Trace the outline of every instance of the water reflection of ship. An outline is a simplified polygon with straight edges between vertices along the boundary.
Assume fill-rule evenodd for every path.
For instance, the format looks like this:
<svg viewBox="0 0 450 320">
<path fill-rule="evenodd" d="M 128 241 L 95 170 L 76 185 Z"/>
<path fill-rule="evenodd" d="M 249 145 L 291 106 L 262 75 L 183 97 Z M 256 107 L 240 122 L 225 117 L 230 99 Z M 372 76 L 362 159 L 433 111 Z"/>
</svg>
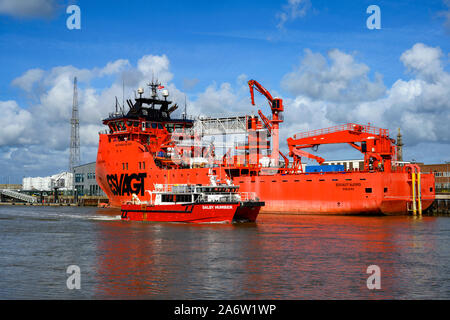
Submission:
<svg viewBox="0 0 450 320">
<path fill-rule="evenodd" d="M 421 297 L 417 289 L 426 287 L 426 282 L 436 276 L 437 269 L 432 262 L 439 244 L 427 236 L 435 227 L 435 218 L 416 219 L 403 217 L 380 218 L 370 217 L 354 217 L 286 216 L 281 223 L 278 216 L 263 215 L 259 224 L 243 225 L 203 225 L 132 223 L 120 221 L 99 223 L 97 233 L 97 247 L 99 254 L 97 264 L 98 284 L 97 297 L 108 298 L 201 299 L 338 299 L 346 298 L 367 299 L 386 299 L 412 296 Z M 368 266 L 374 264 L 380 266 L 382 274 L 382 290 L 368 290 L 366 284 Z M 414 281 L 421 282 L 419 287 Z"/>
<path fill-rule="evenodd" d="M 97 272 L 98 278 L 97 296 L 103 298 L 131 298 L 136 297 L 162 299 L 185 298 L 207 298 L 222 293 L 232 294 L 225 288 L 232 275 L 227 276 L 222 273 L 225 269 L 231 268 L 230 259 L 225 257 L 223 252 L 235 252 L 240 250 L 243 244 L 232 241 L 232 237 L 223 236 L 227 234 L 231 236 L 230 231 L 235 231 L 236 225 L 224 224 L 191 225 L 172 223 L 167 224 L 147 223 L 131 223 L 118 221 L 99 224 L 97 250 L 102 253 L 98 258 Z M 249 228 L 258 229 L 254 223 L 247 227 L 244 223 L 243 228 Z"/>
</svg>

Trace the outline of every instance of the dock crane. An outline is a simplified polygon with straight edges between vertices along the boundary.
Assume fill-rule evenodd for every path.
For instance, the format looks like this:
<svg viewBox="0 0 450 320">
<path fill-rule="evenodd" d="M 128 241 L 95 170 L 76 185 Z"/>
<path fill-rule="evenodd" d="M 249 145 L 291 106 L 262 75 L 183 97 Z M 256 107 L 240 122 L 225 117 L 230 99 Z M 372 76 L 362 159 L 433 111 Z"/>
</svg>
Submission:
<svg viewBox="0 0 450 320">
<path fill-rule="evenodd" d="M 250 91 L 252 105 L 255 105 L 254 96 L 254 91 L 255 89 L 263 95 L 268 101 L 272 114 L 272 119 L 268 119 L 262 112 L 261 110 L 257 110 L 260 117 L 272 138 L 272 147 L 271 160 L 272 158 L 277 166 L 280 152 L 279 148 L 279 123 L 283 122 L 282 116 L 282 112 L 284 111 L 283 103 L 282 99 L 278 98 L 273 98 L 269 91 L 265 89 L 262 85 L 255 80 L 249 80 L 248 83 Z M 287 158 L 282 154 L 281 154 L 285 160 Z M 289 163 L 285 163 L 285 167 L 287 167 Z"/>
<path fill-rule="evenodd" d="M 286 139 L 290 151 L 290 155 L 294 157 L 294 164 L 300 164 L 302 155 L 313 158 L 318 158 L 300 149 L 311 148 L 324 144 L 329 144 L 346 143 L 364 154 L 364 170 L 382 170 L 387 172 L 391 172 L 392 160 L 395 160 L 396 150 L 394 139 L 389 138 L 389 130 L 378 128 L 368 125 L 362 125 L 350 123 L 344 125 L 326 128 L 298 134 L 291 138 Z M 319 163 L 323 162 L 323 158 L 317 159 Z"/>
</svg>

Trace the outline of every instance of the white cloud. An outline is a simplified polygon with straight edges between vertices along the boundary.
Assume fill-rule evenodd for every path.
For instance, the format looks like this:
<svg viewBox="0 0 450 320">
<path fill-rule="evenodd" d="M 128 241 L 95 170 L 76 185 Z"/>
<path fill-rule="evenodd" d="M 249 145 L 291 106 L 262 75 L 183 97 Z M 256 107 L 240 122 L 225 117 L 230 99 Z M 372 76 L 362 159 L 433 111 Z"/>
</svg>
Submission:
<svg viewBox="0 0 450 320">
<path fill-rule="evenodd" d="M 218 88 L 216 84 L 209 85 L 204 92 L 199 95 L 197 99 L 194 103 L 194 106 L 198 112 L 205 114 L 217 114 L 224 113 L 225 110 L 229 111 L 237 106 L 238 99 L 232 89 L 231 84 L 227 83 L 222 83 Z"/>
<path fill-rule="evenodd" d="M 4 14 L 9 15 L 15 17 L 48 17 L 52 15 L 56 9 L 57 4 L 55 0 L 0 0 L 0 14 Z"/>
<path fill-rule="evenodd" d="M 286 138 L 296 133 L 348 122 L 371 123 L 377 126 L 394 130 L 401 126 L 407 148 L 426 143 L 448 146 L 450 139 L 450 74 L 444 70 L 442 61 L 443 55 L 439 48 L 416 44 L 401 55 L 400 60 L 414 77 L 410 80 L 398 79 L 389 89 L 385 88 L 380 76 L 369 77 L 370 71 L 368 66 L 356 60 L 354 56 L 336 49 L 329 52 L 327 56 L 307 50 L 298 68 L 286 74 L 281 83 L 283 89 L 293 93 L 292 99 L 284 97 L 285 113 L 285 121 L 281 127 L 280 144 L 285 147 Z M 22 176 L 21 167 L 29 175 L 43 175 L 54 173 L 46 161 L 56 163 L 63 169 L 67 168 L 73 86 L 73 77 L 78 76 L 80 127 L 83 161 L 94 161 L 98 140 L 98 131 L 103 129 L 100 121 L 113 110 L 116 95 L 122 103 L 122 79 L 125 79 L 125 99 L 134 97 L 132 93 L 138 86 L 143 86 L 148 94 L 147 84 L 154 74 L 169 90 L 171 100 L 179 104 L 178 114 L 183 111 L 185 94 L 171 82 L 174 76 L 170 70 L 170 62 L 167 56 L 145 55 L 133 66 L 128 60 L 120 59 L 92 69 L 82 69 L 71 66 L 58 66 L 49 70 L 31 69 L 12 81 L 14 85 L 38 97 L 37 103 L 32 103 L 28 108 L 20 107 L 16 101 L 0 101 L 0 110 L 3 116 L 0 120 L 0 147 L 3 155 L 0 159 L 0 165 L 8 163 L 12 171 Z M 270 116 L 265 98 L 256 94 L 257 107 L 251 106 L 246 76 L 242 74 L 237 76 L 234 82 L 213 83 L 195 95 L 188 97 L 188 113 L 192 115 L 224 116 L 250 113 L 258 108 Z M 106 75 L 113 76 L 113 83 L 103 88 L 95 88 L 90 85 L 91 81 L 101 78 Z M 272 95 L 283 97 L 272 88 L 268 88 Z"/>
<path fill-rule="evenodd" d="M 20 107 L 16 101 L 0 101 L 0 110 L 3 116 L 0 120 L 0 133 L 1 163 L 10 160 L 9 166 L 13 172 L 20 172 L 19 167 L 27 172 L 33 170 L 41 170 L 28 175 L 46 175 L 54 172 L 42 172 L 53 167 L 39 162 L 50 161 L 56 165 L 55 170 L 59 167 L 63 170 L 67 169 L 70 134 L 69 120 L 71 118 L 73 95 L 73 80 L 76 75 L 78 79 L 78 92 L 80 127 L 80 138 L 83 157 L 83 161 L 94 161 L 98 142 L 98 132 L 104 129 L 101 120 L 114 110 L 116 96 L 122 103 L 122 78 L 125 82 L 125 98 L 133 98 L 133 91 L 142 85 L 148 95 L 147 84 L 153 76 L 165 85 L 170 90 L 170 99 L 182 106 L 184 102 L 185 95 L 170 82 L 174 75 L 169 71 L 170 64 L 167 56 L 147 55 L 139 59 L 136 65 L 132 66 L 127 59 L 119 59 L 108 63 L 104 66 L 90 69 L 83 69 L 72 66 L 57 66 L 48 70 L 36 69 L 30 69 L 17 78 L 12 80 L 12 84 L 37 99 L 30 102 L 30 106 L 26 108 Z M 105 76 L 114 76 L 114 82 L 104 88 L 93 88 L 89 82 Z M 34 159 L 35 163 L 29 163 L 25 160 L 16 161 L 26 153 L 26 159 Z M 23 172 L 18 175 L 23 176 Z"/>
<path fill-rule="evenodd" d="M 288 0 L 288 4 L 284 5 L 282 11 L 276 14 L 276 18 L 278 21 L 277 28 L 282 29 L 287 21 L 292 21 L 298 18 L 304 17 L 311 6 L 310 0 Z"/>
<path fill-rule="evenodd" d="M 173 74 L 169 70 L 169 60 L 166 55 L 159 56 L 151 55 L 146 55 L 139 60 L 137 64 L 137 70 L 142 73 L 142 77 L 148 81 L 154 78 L 159 80 L 160 82 L 167 83 L 172 80 Z"/>
<path fill-rule="evenodd" d="M 13 85 L 18 87 L 22 89 L 27 92 L 31 92 L 32 89 L 35 84 L 41 80 L 45 72 L 41 69 L 35 68 L 37 69 L 31 69 L 26 72 L 21 76 L 13 80 L 12 83 Z"/>
<path fill-rule="evenodd" d="M 26 110 L 20 108 L 16 102 L 11 100 L 9 101 L 0 101 L 0 111 L 2 115 L 0 118 L 0 146 L 12 146 L 19 145 L 25 143 L 32 143 L 32 137 L 25 134 L 27 130 L 32 124 L 32 117 L 31 113 Z"/>
<path fill-rule="evenodd" d="M 313 53 L 310 49 L 305 49 L 305 55 L 298 68 L 292 72 L 285 75 L 282 81 L 282 86 L 295 95 L 303 95 L 315 99 L 337 102 L 355 102 L 371 100 L 378 98 L 384 94 L 385 90 L 381 75 L 376 74 L 374 82 L 369 79 L 369 67 L 361 63 L 357 63 L 352 55 L 343 52 L 337 49 L 331 50 L 328 54 L 329 64 L 325 57 L 319 53 Z"/>
<path fill-rule="evenodd" d="M 130 64 L 128 60 L 124 59 L 119 59 L 113 62 L 110 62 L 103 68 L 99 71 L 100 76 L 105 75 L 111 75 L 116 74 L 123 71 L 126 68 L 130 66 Z"/>
<path fill-rule="evenodd" d="M 436 47 L 431 47 L 418 43 L 403 53 L 400 58 L 405 67 L 414 77 L 410 80 L 398 79 L 389 89 L 385 89 L 380 76 L 371 81 L 368 76 L 370 70 L 366 65 L 356 62 L 354 57 L 338 50 L 332 50 L 328 55 L 330 63 L 322 55 L 317 53 L 307 52 L 298 69 L 288 74 L 283 78 L 282 86 L 296 96 L 295 101 L 306 101 L 316 108 L 320 118 L 326 119 L 333 125 L 349 122 L 370 123 L 375 126 L 395 130 L 399 127 L 402 129 L 407 147 L 412 147 L 420 143 L 439 143 L 445 145 L 450 143 L 450 80 L 450 74 L 444 70 L 442 59 L 443 55 L 441 49 Z M 306 110 L 305 118 L 310 118 L 313 128 L 319 128 L 320 121 L 315 120 L 310 113 L 310 108 L 306 108 L 307 103 L 303 103 L 299 111 Z M 286 113 L 293 107 L 287 104 Z M 302 121 L 295 118 L 295 113 L 291 116 L 298 121 Z"/>
<path fill-rule="evenodd" d="M 447 10 L 440 12 L 440 15 L 444 17 L 445 21 L 444 22 L 444 26 L 446 29 L 446 30 L 450 32 L 450 0 L 444 0 L 443 3 L 447 6 Z"/>
<path fill-rule="evenodd" d="M 248 86 L 242 81 L 244 76 L 240 75 L 236 80 L 239 86 L 237 88 L 233 87 L 230 83 L 226 82 L 223 83 L 218 86 L 216 83 L 211 84 L 202 92 L 198 95 L 196 100 L 192 101 L 192 105 L 195 113 L 210 116 L 216 116 L 241 115 L 250 113 L 251 111 L 255 109 L 251 104 L 248 91 Z"/>
<path fill-rule="evenodd" d="M 417 43 L 410 49 L 406 51 L 401 55 L 400 59 L 408 70 L 414 73 L 418 77 L 430 81 L 434 81 L 438 79 L 442 76 L 443 70 L 442 64 L 440 60 L 443 54 L 440 48 L 429 47 L 421 43 Z"/>
<path fill-rule="evenodd" d="M 237 84 L 241 86 L 246 85 L 248 80 L 249 80 L 249 77 L 245 74 L 241 74 L 237 77 L 237 81 L 236 79 Z"/>
</svg>

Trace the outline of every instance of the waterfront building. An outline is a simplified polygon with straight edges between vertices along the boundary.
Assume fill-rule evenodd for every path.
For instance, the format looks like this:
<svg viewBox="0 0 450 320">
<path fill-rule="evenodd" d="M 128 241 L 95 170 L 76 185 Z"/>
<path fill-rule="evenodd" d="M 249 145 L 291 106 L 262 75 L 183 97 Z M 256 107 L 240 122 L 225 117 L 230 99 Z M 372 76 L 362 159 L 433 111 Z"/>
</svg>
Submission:
<svg viewBox="0 0 450 320">
<path fill-rule="evenodd" d="M 421 171 L 425 173 L 433 173 L 435 177 L 435 187 L 437 191 L 444 190 L 450 190 L 450 162 L 445 162 L 447 163 L 439 164 L 427 164 L 419 163 L 420 168 L 421 166 Z"/>
<path fill-rule="evenodd" d="M 99 186 L 96 181 L 96 176 L 95 172 L 96 162 L 92 162 L 73 167 L 73 185 L 77 192 L 79 196 L 87 195 L 88 196 L 106 196 L 102 189 Z"/>
</svg>

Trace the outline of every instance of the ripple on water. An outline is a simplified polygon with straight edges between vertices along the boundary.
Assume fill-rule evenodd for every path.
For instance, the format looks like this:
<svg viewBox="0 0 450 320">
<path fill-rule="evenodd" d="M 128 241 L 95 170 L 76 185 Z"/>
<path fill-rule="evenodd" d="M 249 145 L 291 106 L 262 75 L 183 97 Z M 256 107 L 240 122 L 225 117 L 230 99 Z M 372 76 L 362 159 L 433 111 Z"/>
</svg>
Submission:
<svg viewBox="0 0 450 320">
<path fill-rule="evenodd" d="M 78 207 L 0 207 L 0 271 L 0 298 L 7 299 L 25 298 L 66 299 L 79 298 L 216 299 L 410 299 L 424 298 L 429 299 L 450 298 L 450 233 L 450 217 L 425 217 L 420 220 L 403 217 L 356 217 L 272 215 L 260 215 L 257 223 L 231 224 L 212 224 L 128 223 L 120 220 L 120 211 Z M 367 290 L 367 267 L 372 264 L 379 265 L 381 269 L 382 289 L 378 291 Z M 67 267 L 74 264 L 81 268 L 82 290 L 67 290 Z"/>
</svg>

